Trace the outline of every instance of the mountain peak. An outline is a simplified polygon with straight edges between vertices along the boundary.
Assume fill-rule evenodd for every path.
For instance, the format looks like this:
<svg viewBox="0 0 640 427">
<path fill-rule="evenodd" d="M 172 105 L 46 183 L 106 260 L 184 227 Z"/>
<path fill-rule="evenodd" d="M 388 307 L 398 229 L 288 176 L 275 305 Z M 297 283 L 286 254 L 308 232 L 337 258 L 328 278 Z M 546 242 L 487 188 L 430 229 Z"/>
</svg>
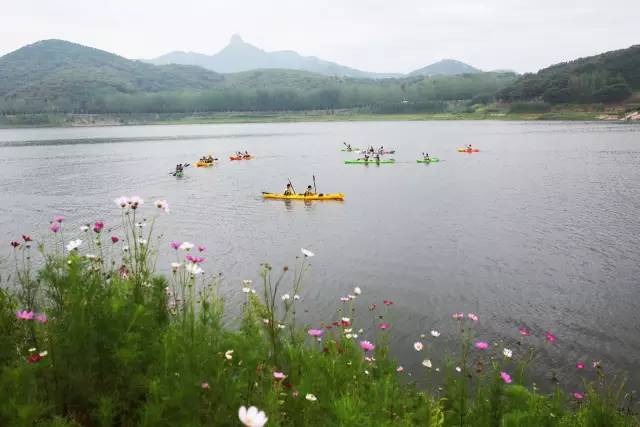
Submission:
<svg viewBox="0 0 640 427">
<path fill-rule="evenodd" d="M 468 74 L 481 72 L 481 70 L 457 60 L 453 59 L 443 59 L 439 61 L 422 68 L 414 71 L 409 74 L 411 76 L 415 76 L 420 75 L 424 76 L 445 75 L 451 75 Z"/>
<path fill-rule="evenodd" d="M 244 44 L 244 40 L 242 38 L 239 34 L 233 34 L 230 40 L 230 43 L 228 44 L 233 45 Z"/>
</svg>

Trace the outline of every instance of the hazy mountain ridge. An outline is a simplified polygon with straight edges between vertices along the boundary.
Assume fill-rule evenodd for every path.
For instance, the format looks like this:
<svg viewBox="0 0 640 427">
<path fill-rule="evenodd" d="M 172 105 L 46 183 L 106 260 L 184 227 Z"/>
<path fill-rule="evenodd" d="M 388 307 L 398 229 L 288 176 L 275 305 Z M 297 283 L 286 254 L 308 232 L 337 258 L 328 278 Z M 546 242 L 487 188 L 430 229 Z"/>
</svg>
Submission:
<svg viewBox="0 0 640 427">
<path fill-rule="evenodd" d="M 364 71 L 348 67 L 312 56 L 303 56 L 291 50 L 287 50 L 268 52 L 243 41 L 239 35 L 234 35 L 228 45 L 216 54 L 208 55 L 200 53 L 175 51 L 147 61 L 154 64 L 174 64 L 197 65 L 221 73 L 228 73 L 248 71 L 259 69 L 286 69 L 307 71 L 323 75 L 360 78 L 396 78 L 406 76 L 401 73 L 378 73 Z M 407 75 L 454 75 L 481 71 L 459 61 L 451 60 L 444 60 L 413 72 Z"/>
</svg>

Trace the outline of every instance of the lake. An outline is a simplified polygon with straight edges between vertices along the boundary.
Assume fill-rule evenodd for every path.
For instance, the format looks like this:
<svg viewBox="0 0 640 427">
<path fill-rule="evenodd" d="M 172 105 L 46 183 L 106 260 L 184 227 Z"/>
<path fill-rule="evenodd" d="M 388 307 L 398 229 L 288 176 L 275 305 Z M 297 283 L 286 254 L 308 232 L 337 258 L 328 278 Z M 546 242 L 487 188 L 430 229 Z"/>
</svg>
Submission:
<svg viewBox="0 0 640 427">
<path fill-rule="evenodd" d="M 530 341 L 539 349 L 534 369 L 539 380 L 548 379 L 552 368 L 562 383 L 576 385 L 575 361 L 603 360 L 604 369 L 628 373 L 630 388 L 639 386 L 638 358 L 640 347 L 640 125 L 607 123 L 453 121 L 448 122 L 379 122 L 206 125 L 0 130 L 0 236 L 2 257 L 10 255 L 9 241 L 25 233 L 46 237 L 48 223 L 56 213 L 67 216 L 67 237 L 82 237 L 78 225 L 101 218 L 113 225 L 120 214 L 112 199 L 122 195 L 139 195 L 145 199 L 147 212 L 154 212 L 153 199 L 168 199 L 172 213 L 157 221 L 163 240 L 162 268 L 168 265 L 169 240 L 186 240 L 208 246 L 205 271 L 225 273 L 220 290 L 226 301 L 230 323 L 244 297 L 239 290 L 242 278 L 257 281 L 260 263 L 294 266 L 302 246 L 316 253 L 302 291 L 303 319 L 313 325 L 338 318 L 339 298 L 358 285 L 364 290 L 356 306 L 366 326 L 373 320 L 366 305 L 392 299 L 391 318 L 394 352 L 406 368 L 419 373 L 419 364 L 425 356 L 441 363 L 436 347 L 452 348 L 456 326 L 450 316 L 455 311 L 478 313 L 477 336 L 492 342 L 503 337 L 517 355 Z M 299 192 L 311 183 L 315 174 L 318 192 L 345 192 L 345 202 L 290 202 L 262 200 L 261 191 L 283 192 L 289 177 Z M 395 165 L 346 165 L 342 162 L 356 155 L 339 151 L 344 140 L 362 148 L 371 145 L 397 149 Z M 193 162 L 208 152 L 222 160 L 212 168 L 187 168 L 182 180 L 168 174 L 177 162 Z M 247 150 L 257 157 L 252 161 L 230 162 L 227 157 L 237 150 Z M 424 165 L 414 161 L 423 150 L 441 159 L 440 163 Z M 536 334 L 519 347 L 519 326 L 528 327 Z M 456 147 L 470 143 L 482 150 L 478 154 L 457 153 Z M 411 346 L 423 333 L 426 350 L 418 355 Z M 544 343 L 544 332 L 550 330 L 559 338 L 555 344 Z M 431 328 L 443 332 L 437 340 L 428 335 Z"/>
</svg>

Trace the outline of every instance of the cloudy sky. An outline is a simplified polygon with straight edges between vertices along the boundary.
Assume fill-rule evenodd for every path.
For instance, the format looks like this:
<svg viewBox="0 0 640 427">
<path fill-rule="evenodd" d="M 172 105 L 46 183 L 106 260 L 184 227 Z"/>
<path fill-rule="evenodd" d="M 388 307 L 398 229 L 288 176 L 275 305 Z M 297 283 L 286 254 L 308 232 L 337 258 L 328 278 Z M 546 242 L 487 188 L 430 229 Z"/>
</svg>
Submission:
<svg viewBox="0 0 640 427">
<path fill-rule="evenodd" d="M 184 0 L 176 1 L 154 0 L 29 0 L 7 1 L 0 7 L 0 55 L 41 39 L 59 38 L 99 48 L 130 58 L 152 58 L 176 49 L 213 54 L 224 47 L 232 34 L 237 33 L 246 41 L 266 50 L 293 50 L 368 71 L 389 72 L 407 72 L 443 58 L 458 59 L 485 70 L 510 69 L 520 72 L 531 71 L 555 63 L 640 43 L 640 1 L 564 0 L 333 0 L 316 1 L 296 0 Z"/>
</svg>

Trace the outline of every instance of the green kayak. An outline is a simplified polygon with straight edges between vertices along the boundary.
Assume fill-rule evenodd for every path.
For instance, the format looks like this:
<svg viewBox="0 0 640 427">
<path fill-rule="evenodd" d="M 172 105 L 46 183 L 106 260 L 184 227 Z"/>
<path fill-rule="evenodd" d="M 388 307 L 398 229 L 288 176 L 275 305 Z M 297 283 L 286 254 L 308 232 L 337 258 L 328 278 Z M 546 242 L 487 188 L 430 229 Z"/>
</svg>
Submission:
<svg viewBox="0 0 640 427">
<path fill-rule="evenodd" d="M 184 173 L 185 172 L 180 171 L 182 172 L 175 172 L 174 176 L 177 177 L 183 177 Z"/>
<path fill-rule="evenodd" d="M 431 158 L 427 160 L 423 159 L 419 159 L 418 158 L 417 163 L 432 163 L 439 162 L 439 159 L 434 157 L 431 157 Z"/>
<path fill-rule="evenodd" d="M 347 164 L 391 164 L 395 163 L 395 159 L 379 160 L 374 160 L 376 159 L 370 160 L 359 159 L 357 160 L 345 160 L 344 163 Z"/>
</svg>

